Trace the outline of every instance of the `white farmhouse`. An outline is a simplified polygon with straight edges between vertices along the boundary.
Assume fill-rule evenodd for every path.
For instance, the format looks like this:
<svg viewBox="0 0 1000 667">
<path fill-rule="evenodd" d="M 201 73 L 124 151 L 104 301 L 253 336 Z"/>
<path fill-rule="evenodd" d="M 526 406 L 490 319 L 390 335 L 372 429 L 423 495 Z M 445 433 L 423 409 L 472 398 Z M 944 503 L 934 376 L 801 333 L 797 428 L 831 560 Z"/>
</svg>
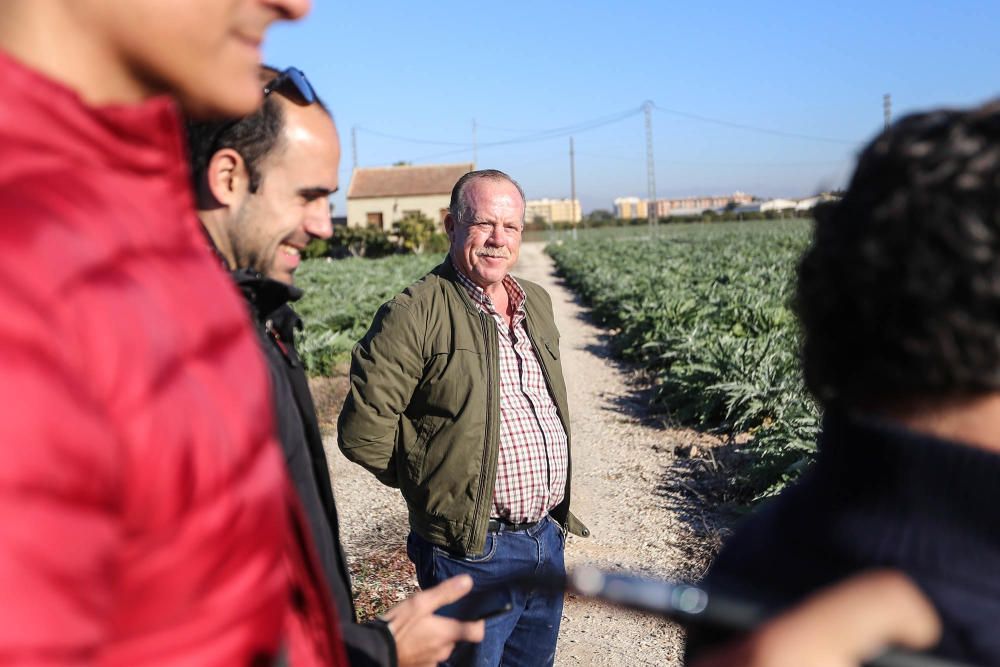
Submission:
<svg viewBox="0 0 1000 667">
<path fill-rule="evenodd" d="M 474 164 L 470 163 L 416 166 L 412 165 L 354 168 L 347 196 L 347 224 L 352 227 L 367 226 L 391 232 L 395 224 L 411 213 L 420 213 L 442 225 L 449 206 L 451 190 L 460 177 L 474 169 Z"/>
<path fill-rule="evenodd" d="M 775 199 L 755 201 L 738 206 L 732 210 L 736 213 L 743 213 L 760 212 L 789 210 L 795 208 L 797 202 L 787 199 L 777 198 Z"/>
<path fill-rule="evenodd" d="M 788 199 L 777 198 L 775 199 L 767 200 L 761 204 L 760 211 L 777 211 L 794 209 L 796 205 L 796 202 Z"/>
</svg>

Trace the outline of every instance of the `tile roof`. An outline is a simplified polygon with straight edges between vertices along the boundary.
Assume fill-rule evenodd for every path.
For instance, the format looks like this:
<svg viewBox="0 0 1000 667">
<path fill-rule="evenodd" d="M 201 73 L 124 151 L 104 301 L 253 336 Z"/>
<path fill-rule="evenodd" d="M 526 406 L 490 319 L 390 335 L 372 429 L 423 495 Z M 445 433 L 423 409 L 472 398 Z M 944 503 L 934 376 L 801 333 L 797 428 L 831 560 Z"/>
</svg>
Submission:
<svg viewBox="0 0 1000 667">
<path fill-rule="evenodd" d="M 399 196 L 409 196 L 449 194 L 459 178 L 466 173 L 475 169 L 472 163 L 461 164 L 376 167 L 354 169 L 347 195 L 347 199 Z"/>
</svg>

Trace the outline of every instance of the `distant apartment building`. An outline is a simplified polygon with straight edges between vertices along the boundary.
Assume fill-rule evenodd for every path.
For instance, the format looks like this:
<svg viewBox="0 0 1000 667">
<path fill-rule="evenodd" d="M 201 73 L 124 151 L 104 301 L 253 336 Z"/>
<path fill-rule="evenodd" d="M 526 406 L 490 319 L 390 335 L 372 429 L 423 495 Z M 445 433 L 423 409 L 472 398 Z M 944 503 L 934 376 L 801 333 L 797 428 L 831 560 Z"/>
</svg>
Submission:
<svg viewBox="0 0 1000 667">
<path fill-rule="evenodd" d="M 410 214 L 420 213 L 442 225 L 450 203 L 450 192 L 459 178 L 475 168 L 473 163 L 469 163 L 438 165 L 402 165 L 398 166 L 354 168 L 347 194 L 347 225 L 353 227 L 371 227 L 386 231 L 392 231 L 394 225 Z"/>
<path fill-rule="evenodd" d="M 540 219 L 548 224 L 556 222 L 564 222 L 579 223 L 582 218 L 579 200 L 564 199 L 549 199 L 527 200 L 525 208 L 525 221 L 529 223 Z"/>
<path fill-rule="evenodd" d="M 623 197 L 614 199 L 615 214 L 618 219 L 643 219 L 648 217 L 648 211 L 647 200 L 636 197 Z"/>
<path fill-rule="evenodd" d="M 731 205 L 736 206 L 748 204 L 754 200 L 754 196 L 738 191 L 730 195 L 697 196 L 668 199 L 658 199 L 656 203 L 656 213 L 658 217 L 668 217 L 672 215 L 688 215 L 699 214 L 707 210 L 721 210 Z"/>
<path fill-rule="evenodd" d="M 700 214 L 706 210 L 722 210 L 731 204 L 737 206 L 748 204 L 754 200 L 754 196 L 738 191 L 730 195 L 695 196 L 689 197 L 657 199 L 655 203 L 655 213 L 658 218 L 666 218 L 672 215 L 679 216 Z M 648 214 L 647 200 L 634 197 L 625 197 L 614 200 L 616 216 L 621 219 L 637 219 L 646 218 Z"/>
</svg>

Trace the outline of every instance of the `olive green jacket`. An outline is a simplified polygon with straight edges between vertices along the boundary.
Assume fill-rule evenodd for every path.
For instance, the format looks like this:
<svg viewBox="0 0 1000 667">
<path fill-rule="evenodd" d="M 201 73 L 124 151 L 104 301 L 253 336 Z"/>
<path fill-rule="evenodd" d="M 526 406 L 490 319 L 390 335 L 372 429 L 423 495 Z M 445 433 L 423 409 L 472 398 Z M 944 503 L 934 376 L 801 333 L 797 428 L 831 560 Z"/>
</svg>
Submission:
<svg viewBox="0 0 1000 667">
<path fill-rule="evenodd" d="M 408 507 L 410 528 L 429 541 L 452 551 L 475 554 L 483 551 L 498 461 L 500 427 L 498 330 L 493 319 L 480 311 L 458 281 L 453 264 L 447 260 L 379 309 L 368 332 L 353 350 L 349 392 L 338 423 L 338 444 L 346 457 L 374 473 L 383 483 L 400 489 Z M 519 279 L 525 292 L 526 326 L 568 438 L 570 430 L 566 388 L 559 359 L 559 335 L 555 325 L 550 298 L 541 287 Z M 569 511 L 571 467 L 568 468 L 564 500 L 550 513 L 565 529 L 583 537 L 590 533 Z"/>
</svg>

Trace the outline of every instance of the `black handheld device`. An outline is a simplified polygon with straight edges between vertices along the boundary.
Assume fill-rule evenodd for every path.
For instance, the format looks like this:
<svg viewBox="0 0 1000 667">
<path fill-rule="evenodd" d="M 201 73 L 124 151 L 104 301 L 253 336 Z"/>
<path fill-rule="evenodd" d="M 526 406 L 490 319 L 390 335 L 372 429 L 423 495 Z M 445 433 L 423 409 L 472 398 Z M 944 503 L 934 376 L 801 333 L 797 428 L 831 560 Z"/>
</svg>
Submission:
<svg viewBox="0 0 1000 667">
<path fill-rule="evenodd" d="M 438 611 L 444 615 L 461 620 L 468 621 L 484 620 L 499 616 L 512 610 L 513 606 L 511 589 L 506 587 L 491 587 L 472 591 L 457 601 Z"/>
</svg>

